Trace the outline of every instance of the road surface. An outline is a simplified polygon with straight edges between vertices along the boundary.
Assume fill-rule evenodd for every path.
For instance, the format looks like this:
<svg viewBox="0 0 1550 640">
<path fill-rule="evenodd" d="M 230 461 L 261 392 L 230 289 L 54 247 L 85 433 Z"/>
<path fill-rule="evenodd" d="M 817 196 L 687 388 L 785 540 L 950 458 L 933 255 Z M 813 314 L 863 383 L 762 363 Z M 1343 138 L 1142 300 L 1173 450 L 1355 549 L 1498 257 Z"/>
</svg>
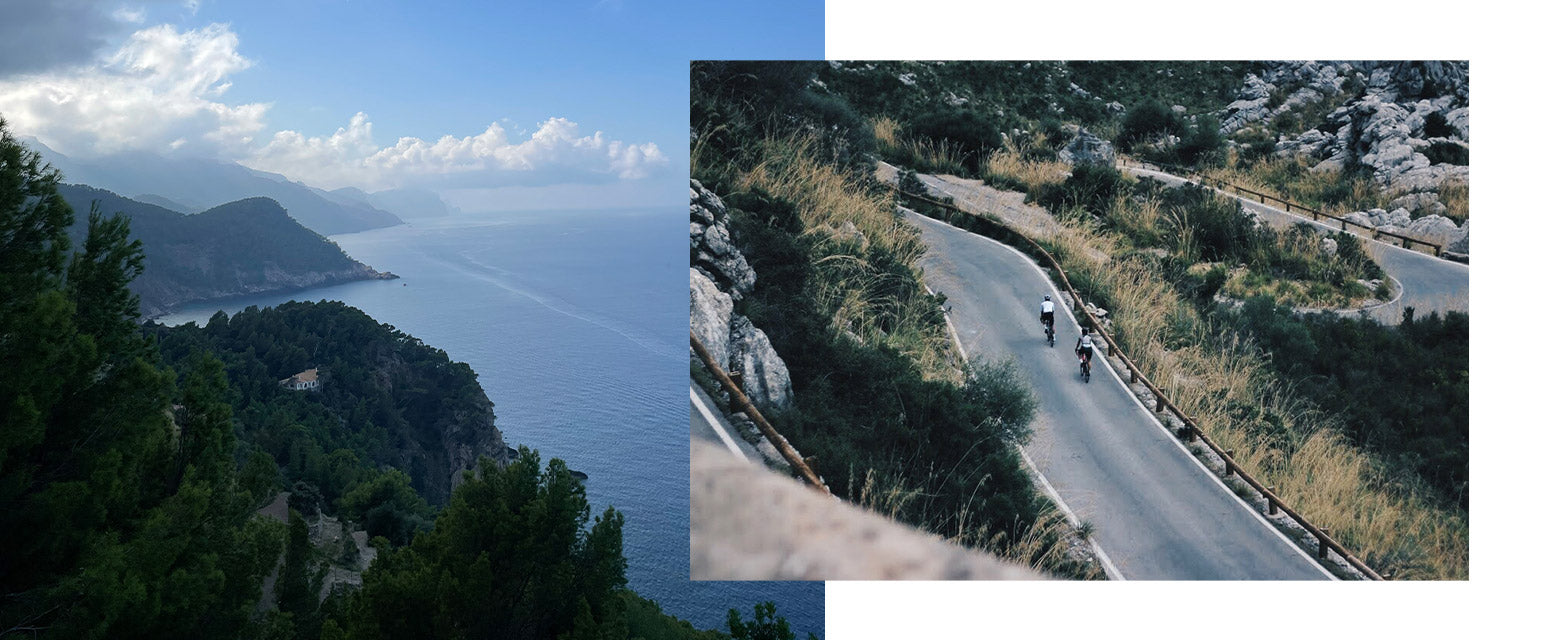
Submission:
<svg viewBox="0 0 1550 640">
<path fill-rule="evenodd" d="M 1089 384 L 1079 380 L 1072 339 L 1075 318 L 1063 304 L 1057 315 L 1057 346 L 1047 347 L 1037 317 L 1037 302 L 1056 288 L 1031 261 L 1004 245 L 913 213 L 907 217 L 919 228 L 929 249 L 921 262 L 928 286 L 947 295 L 953 323 L 968 354 L 998 359 L 1010 357 L 1040 399 L 1032 441 L 1022 450 L 1074 513 L 1095 526 L 1094 538 L 1122 579 L 1330 579 L 1334 577 L 1237 497 L 1170 435 L 1130 392 L 1100 355 Z"/>
</svg>

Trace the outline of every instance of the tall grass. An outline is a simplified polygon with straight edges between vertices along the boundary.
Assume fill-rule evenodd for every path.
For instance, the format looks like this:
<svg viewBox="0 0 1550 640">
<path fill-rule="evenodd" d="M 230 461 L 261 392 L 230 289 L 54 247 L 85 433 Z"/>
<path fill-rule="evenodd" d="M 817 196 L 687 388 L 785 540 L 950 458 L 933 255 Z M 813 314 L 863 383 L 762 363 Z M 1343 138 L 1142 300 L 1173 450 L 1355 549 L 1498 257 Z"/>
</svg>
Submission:
<svg viewBox="0 0 1550 640">
<path fill-rule="evenodd" d="M 1225 167 L 1204 170 L 1206 176 L 1281 197 L 1306 207 L 1338 215 L 1351 212 L 1384 207 L 1391 198 L 1376 182 L 1366 176 L 1339 171 L 1314 171 L 1306 159 L 1261 158 L 1245 163 L 1237 162 L 1235 155 L 1231 154 Z"/>
<path fill-rule="evenodd" d="M 1005 561 L 1056 575 L 1088 579 L 1104 579 L 1100 564 L 1078 560 L 1074 548 L 1081 536 L 1052 505 L 1047 505 L 1033 522 L 1018 525 L 1011 531 L 999 530 L 976 520 L 972 504 L 936 505 L 926 490 L 897 475 L 868 470 L 860 487 L 851 489 L 858 505 L 895 520 L 913 522 L 924 530 L 939 532 L 948 542 L 989 553 Z"/>
<path fill-rule="evenodd" d="M 876 268 L 868 258 L 874 254 L 858 250 L 836 231 L 853 224 L 869 246 L 903 264 L 914 265 L 926 250 L 915 229 L 894 215 L 892 199 L 885 191 L 868 189 L 859 179 L 819 160 L 812 135 L 770 136 L 757 147 L 755 163 L 734 181 L 739 190 L 762 190 L 774 197 L 794 203 L 807 235 L 818 234 L 823 255 L 813 263 L 820 275 L 816 294 L 819 308 L 831 311 L 834 331 L 856 337 L 862 344 L 886 346 L 908 355 L 932 379 L 956 379 L 959 375 L 951 342 L 938 326 L 936 302 L 919 286 L 918 269 L 906 274 Z"/>
<path fill-rule="evenodd" d="M 967 175 L 966 162 L 970 153 L 960 147 L 945 140 L 921 140 L 908 137 L 899 122 L 889 117 L 881 117 L 871 120 L 872 131 L 879 153 L 890 162 L 917 170 L 932 173 L 946 173 L 956 175 Z"/>
<path fill-rule="evenodd" d="M 1224 448 L 1234 449 L 1237 463 L 1265 484 L 1277 486 L 1277 492 L 1307 518 L 1323 526 L 1377 570 L 1401 579 L 1462 579 L 1468 577 L 1467 514 L 1433 505 L 1403 481 L 1386 476 L 1378 464 L 1342 437 L 1338 421 L 1288 392 L 1263 361 L 1262 351 L 1209 322 L 1163 278 L 1143 254 L 1125 251 L 1121 239 L 1089 222 L 1045 233 L 1027 226 L 1018 230 L 1046 245 L 1082 292 L 1109 308 L 1113 335 L 1146 375 L 1170 394 L 1170 398 Z"/>
<path fill-rule="evenodd" d="M 1009 142 L 1007 146 L 992 153 L 981 169 L 981 176 L 987 183 L 1000 188 L 1009 188 L 1035 194 L 1042 192 L 1045 188 L 1062 183 L 1071 173 L 1071 166 L 1063 163 L 1031 159 L 1031 154 L 1022 143 Z"/>
</svg>

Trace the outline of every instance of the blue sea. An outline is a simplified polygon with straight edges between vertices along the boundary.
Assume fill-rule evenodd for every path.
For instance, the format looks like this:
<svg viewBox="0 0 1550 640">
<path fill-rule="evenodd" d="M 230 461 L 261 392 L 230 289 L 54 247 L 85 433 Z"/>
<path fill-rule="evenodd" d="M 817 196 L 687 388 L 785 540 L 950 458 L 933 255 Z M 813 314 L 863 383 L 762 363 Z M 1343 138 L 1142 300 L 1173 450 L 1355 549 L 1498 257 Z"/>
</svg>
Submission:
<svg viewBox="0 0 1550 640">
<path fill-rule="evenodd" d="M 697 627 L 725 629 L 727 608 L 737 608 L 750 618 L 754 603 L 771 600 L 801 638 L 824 629 L 823 583 L 693 582 L 688 579 L 688 432 L 687 263 L 682 209 L 648 211 L 559 211 L 464 215 L 330 237 L 355 259 L 401 276 L 401 280 L 357 282 L 287 294 L 261 296 L 190 306 L 157 320 L 163 324 L 203 323 L 218 309 L 233 313 L 250 305 L 273 306 L 289 300 L 339 300 L 447 352 L 452 359 L 469 363 L 495 406 L 496 423 L 510 446 L 525 445 L 588 474 L 587 493 L 596 515 L 611 504 L 624 514 L 629 586 Z"/>
</svg>

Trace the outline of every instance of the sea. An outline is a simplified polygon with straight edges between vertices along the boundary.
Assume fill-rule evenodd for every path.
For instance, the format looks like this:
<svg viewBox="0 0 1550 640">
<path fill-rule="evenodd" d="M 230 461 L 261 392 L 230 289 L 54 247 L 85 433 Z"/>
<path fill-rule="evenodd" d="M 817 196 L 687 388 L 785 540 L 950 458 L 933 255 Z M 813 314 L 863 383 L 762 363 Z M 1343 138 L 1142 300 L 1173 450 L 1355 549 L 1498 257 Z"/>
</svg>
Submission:
<svg viewBox="0 0 1550 640">
<path fill-rule="evenodd" d="M 217 309 L 231 314 L 250 306 L 269 307 L 291 300 L 338 300 L 470 364 L 495 407 L 496 422 L 508 445 L 535 448 L 545 459 L 557 457 L 588 476 L 586 491 L 595 515 L 611 505 L 623 514 L 629 587 L 700 628 L 726 629 L 727 610 L 735 607 L 748 619 L 755 603 L 773 601 L 799 638 L 824 632 L 824 585 L 820 582 L 695 582 L 689 580 L 687 261 L 684 212 L 677 210 L 535 211 L 472 214 L 412 220 L 409 224 L 329 237 L 353 258 L 402 279 L 355 282 L 291 293 L 254 296 L 188 306 L 155 320 L 164 324 L 205 323 Z"/>
</svg>

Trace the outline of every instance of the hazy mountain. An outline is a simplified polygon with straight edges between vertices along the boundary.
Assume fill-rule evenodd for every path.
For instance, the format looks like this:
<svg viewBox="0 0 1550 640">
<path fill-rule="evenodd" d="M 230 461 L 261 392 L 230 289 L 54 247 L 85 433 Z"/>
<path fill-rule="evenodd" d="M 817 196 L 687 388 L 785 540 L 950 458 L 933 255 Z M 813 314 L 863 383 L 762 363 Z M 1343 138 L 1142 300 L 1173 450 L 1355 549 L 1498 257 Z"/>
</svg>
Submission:
<svg viewBox="0 0 1550 640">
<path fill-rule="evenodd" d="M 133 200 L 154 205 L 180 213 L 186 214 L 195 213 L 198 209 L 191 206 L 165 197 L 154 194 L 142 194 L 131 197 Z"/>
<path fill-rule="evenodd" d="M 313 189 L 324 197 L 342 204 L 362 204 L 386 211 L 403 218 L 441 217 L 457 213 L 456 208 L 448 205 L 435 193 L 429 190 L 408 188 L 387 190 L 369 193 L 354 187 L 345 187 L 329 191 Z"/>
<path fill-rule="evenodd" d="M 336 244 L 292 219 L 276 201 L 260 196 L 219 205 L 200 214 L 186 215 L 155 205 L 124 198 L 109 191 L 82 185 L 59 185 L 59 192 L 77 213 L 70 233 L 77 243 L 84 237 L 90 206 L 95 199 L 104 214 L 123 213 L 131 219 L 131 236 L 143 243 L 146 271 L 129 286 L 141 299 L 141 311 L 148 316 L 159 315 L 187 302 L 296 289 L 357 280 L 392 278 L 350 258 Z"/>
<path fill-rule="evenodd" d="M 63 173 L 65 182 L 88 184 L 118 193 L 150 193 L 194 211 L 246 198 L 266 197 L 275 201 L 304 226 L 325 236 L 403 224 L 401 218 L 363 202 L 338 201 L 322 197 L 311 188 L 288 180 L 278 174 L 256 171 L 233 163 L 193 158 L 169 158 L 146 152 L 128 152 L 90 159 L 80 159 L 63 156 L 32 139 L 27 144 L 39 152 L 45 160 Z"/>
</svg>

